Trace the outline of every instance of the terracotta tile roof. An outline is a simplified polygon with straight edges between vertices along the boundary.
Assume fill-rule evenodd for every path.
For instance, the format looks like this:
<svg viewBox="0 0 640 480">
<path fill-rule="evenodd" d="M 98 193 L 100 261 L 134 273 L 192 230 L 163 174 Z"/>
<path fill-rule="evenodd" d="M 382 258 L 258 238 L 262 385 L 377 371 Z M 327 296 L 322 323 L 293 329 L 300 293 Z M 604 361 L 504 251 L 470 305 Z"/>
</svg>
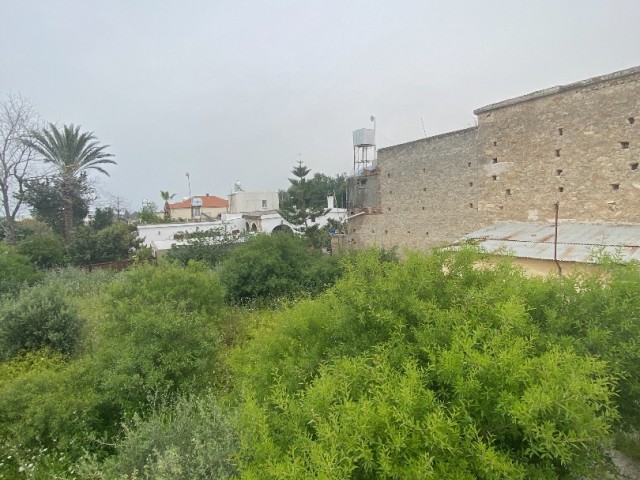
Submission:
<svg viewBox="0 0 640 480">
<path fill-rule="evenodd" d="M 202 199 L 202 208 L 228 208 L 228 201 L 222 198 L 214 196 L 195 196 L 191 198 L 198 198 Z M 191 207 L 191 199 L 169 204 L 169 209 L 182 209 Z"/>
</svg>

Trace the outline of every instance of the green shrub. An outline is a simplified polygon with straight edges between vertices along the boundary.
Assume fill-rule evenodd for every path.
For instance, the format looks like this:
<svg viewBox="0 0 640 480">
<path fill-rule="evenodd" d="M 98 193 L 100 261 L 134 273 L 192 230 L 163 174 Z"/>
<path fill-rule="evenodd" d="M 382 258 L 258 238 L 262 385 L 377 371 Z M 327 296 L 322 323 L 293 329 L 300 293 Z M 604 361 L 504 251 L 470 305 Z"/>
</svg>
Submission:
<svg viewBox="0 0 640 480">
<path fill-rule="evenodd" d="M 108 372 L 101 380 L 101 390 L 113 405 L 113 411 L 131 415 L 144 409 L 155 396 L 188 391 L 197 391 L 208 386 L 215 377 L 215 354 L 217 350 L 218 338 L 216 319 L 222 308 L 224 293 L 215 275 L 207 268 L 198 264 L 191 264 L 186 268 L 165 264 L 158 267 L 141 266 L 128 271 L 108 289 L 107 309 L 98 333 L 96 358 L 100 370 Z"/>
<path fill-rule="evenodd" d="M 199 397 L 181 397 L 175 405 L 166 406 L 143 418 L 136 415 L 126 427 L 123 438 L 116 444 L 116 455 L 109 459 L 102 465 L 94 463 L 92 470 L 100 472 L 96 478 L 155 479 L 164 478 L 173 480 L 224 479 L 231 477 L 234 472 L 231 459 L 237 448 L 237 435 L 226 412 L 220 407 L 217 400 L 213 394 L 209 393 Z"/>
<path fill-rule="evenodd" d="M 0 295 L 6 293 L 14 293 L 26 285 L 31 285 L 38 281 L 42 275 L 30 260 L 28 256 L 20 254 L 12 247 L 8 245 L 0 243 L 0 272 L 2 272 L 0 276 Z"/>
<path fill-rule="evenodd" d="M 186 244 L 182 245 L 173 245 L 165 257 L 169 260 L 174 261 L 185 267 L 190 261 L 199 261 L 213 268 L 217 266 L 228 257 L 233 248 L 239 246 L 245 237 L 237 237 L 226 231 L 226 228 L 213 228 L 208 230 L 189 233 L 183 232 L 181 237 L 185 240 Z"/>
<path fill-rule="evenodd" d="M 314 300 L 305 300 L 282 312 L 273 314 L 246 345 L 239 347 L 231 359 L 241 394 L 241 453 L 239 457 L 242 478 L 602 478 L 607 462 L 602 448 L 616 418 L 614 376 L 604 361 L 576 352 L 572 346 L 551 340 L 528 312 L 542 306 L 528 302 L 529 280 L 508 263 L 488 264 L 476 251 L 465 249 L 459 252 L 436 252 L 433 256 L 411 255 L 401 263 L 382 261 L 377 251 L 355 256 L 345 266 L 345 274 L 330 291 Z"/>
<path fill-rule="evenodd" d="M 305 239 L 282 233 L 270 235 L 258 235 L 232 251 L 229 257 L 220 267 L 220 277 L 227 291 L 228 299 L 235 302 L 305 294 L 316 294 L 321 292 L 340 275 L 339 259 L 306 248 Z"/>
<path fill-rule="evenodd" d="M 31 351 L 46 348 L 65 354 L 73 354 L 80 343 L 82 323 L 75 308 L 64 298 L 60 289 L 53 286 L 36 285 L 15 298 L 5 301 L 0 307 L 0 350 L 3 359 L 8 359 L 24 351 Z"/>
<path fill-rule="evenodd" d="M 610 364 L 610 369 L 618 378 L 618 404 L 621 416 L 620 426 L 625 429 L 640 429 L 640 298 L 637 293 L 640 282 L 640 267 L 637 263 L 623 264 L 608 263 L 601 266 L 599 273 L 531 280 L 523 294 L 531 316 L 550 342 L 569 345 L 584 355 L 594 355 Z"/>
<path fill-rule="evenodd" d="M 29 257 L 40 269 L 48 269 L 65 265 L 67 263 L 64 245 L 62 238 L 58 235 L 52 232 L 29 235 L 17 244 L 18 252 Z"/>
<path fill-rule="evenodd" d="M 42 282 L 46 285 L 51 285 L 59 288 L 65 297 L 72 299 L 76 299 L 84 297 L 92 297 L 104 291 L 109 283 L 113 282 L 121 273 L 108 269 L 98 269 L 90 271 L 85 269 L 70 266 L 68 267 L 52 270 L 45 272 Z"/>
<path fill-rule="evenodd" d="M 84 225 L 74 228 L 72 240 L 67 247 L 68 255 L 72 263 L 76 265 L 83 265 L 130 259 L 141 247 L 141 240 L 137 238 L 134 227 L 124 223 L 116 223 L 99 230 Z"/>
<path fill-rule="evenodd" d="M 45 351 L 29 353 L 0 364 L 0 447 L 0 478 L 22 478 L 47 479 L 70 472 L 75 461 L 83 456 L 85 449 L 95 450 L 100 445 L 94 442 L 109 426 L 100 422 L 99 399 L 92 386 L 95 373 L 87 363 L 75 361 L 71 363 L 62 355 Z"/>
<path fill-rule="evenodd" d="M 185 267 L 162 262 L 158 266 L 152 265 L 140 265 L 124 273 L 119 280 L 109 287 L 108 292 L 111 298 L 110 312 L 115 313 L 119 305 L 124 305 L 127 309 L 144 310 L 147 306 L 165 303 L 175 307 L 180 307 L 189 312 L 201 312 L 208 315 L 217 315 L 224 304 L 224 290 L 218 277 L 204 264 L 197 262 L 191 262 Z"/>
</svg>

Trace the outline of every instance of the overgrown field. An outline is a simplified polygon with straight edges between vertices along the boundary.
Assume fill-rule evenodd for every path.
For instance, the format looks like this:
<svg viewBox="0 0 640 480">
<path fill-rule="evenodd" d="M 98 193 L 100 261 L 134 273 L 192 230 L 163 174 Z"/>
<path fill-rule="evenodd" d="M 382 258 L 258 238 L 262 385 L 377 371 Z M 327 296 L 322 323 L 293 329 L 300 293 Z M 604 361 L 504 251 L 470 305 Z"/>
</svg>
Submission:
<svg viewBox="0 0 640 480">
<path fill-rule="evenodd" d="M 616 447 L 631 455 L 639 450 L 640 410 L 640 269 L 607 261 L 591 276 L 529 278 L 508 262 L 491 263 L 473 249 L 407 255 L 402 261 L 377 250 L 337 259 L 306 256 L 284 240 L 282 245 L 262 239 L 257 253 L 239 248 L 216 270 L 197 262 L 140 266 L 119 274 L 71 269 L 47 272 L 35 285 L 3 296 L 0 305 L 0 478 L 15 479 L 429 479 L 527 479 L 602 478 L 614 471 L 607 452 Z"/>
</svg>

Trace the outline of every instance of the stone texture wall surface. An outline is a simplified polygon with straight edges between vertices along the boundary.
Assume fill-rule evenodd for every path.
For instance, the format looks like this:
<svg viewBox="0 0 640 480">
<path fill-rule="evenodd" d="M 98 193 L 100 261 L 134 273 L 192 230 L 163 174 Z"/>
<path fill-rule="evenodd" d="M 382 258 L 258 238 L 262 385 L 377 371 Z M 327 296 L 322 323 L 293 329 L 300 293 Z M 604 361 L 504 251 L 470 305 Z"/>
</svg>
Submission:
<svg viewBox="0 0 640 480">
<path fill-rule="evenodd" d="M 423 249 L 450 242 L 485 225 L 501 221 L 544 221 L 553 219 L 558 201 L 561 221 L 640 223 L 640 67 L 621 72 L 545 90 L 478 109 L 478 127 L 442 135 L 378 150 L 377 182 L 369 178 L 370 193 L 359 192 L 359 198 L 365 198 L 373 205 L 359 205 L 350 213 L 365 212 L 349 220 L 347 243 L 353 247 L 377 246 Z"/>
<path fill-rule="evenodd" d="M 486 223 L 508 220 L 524 221 L 553 219 L 555 210 L 554 203 L 559 202 L 559 218 L 587 222 L 640 223 L 640 88 L 640 74 L 614 79 L 479 113 L 478 141 L 481 152 L 479 163 L 483 186 L 479 200 L 479 209 Z"/>
<path fill-rule="evenodd" d="M 369 206 L 374 212 L 352 218 L 348 226 L 349 242 L 356 247 L 375 245 L 388 248 L 395 246 L 412 249 L 424 249 L 445 243 L 481 226 L 477 207 L 478 189 L 477 132 L 475 128 L 458 131 L 379 150 L 377 176 L 378 204 Z"/>
</svg>

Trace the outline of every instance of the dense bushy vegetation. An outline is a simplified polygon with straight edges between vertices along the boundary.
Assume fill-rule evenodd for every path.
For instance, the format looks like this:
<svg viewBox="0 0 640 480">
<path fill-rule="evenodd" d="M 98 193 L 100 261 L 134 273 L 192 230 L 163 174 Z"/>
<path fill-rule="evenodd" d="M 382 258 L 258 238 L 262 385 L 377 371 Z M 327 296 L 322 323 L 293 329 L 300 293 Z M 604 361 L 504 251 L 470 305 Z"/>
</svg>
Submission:
<svg viewBox="0 0 640 480">
<path fill-rule="evenodd" d="M 168 259 L 184 266 L 193 260 L 201 262 L 215 268 L 228 257 L 232 249 L 240 245 L 246 237 L 244 234 L 240 235 L 234 235 L 230 233 L 223 227 L 207 229 L 206 230 L 188 233 L 183 233 L 173 237 L 177 240 L 184 240 L 185 244 L 172 244 L 170 251 L 166 254 Z"/>
<path fill-rule="evenodd" d="M 291 296 L 302 293 L 318 294 L 335 281 L 340 272 L 340 265 L 335 257 L 328 256 L 309 248 L 304 239 L 285 233 L 279 233 L 271 235 L 257 235 L 232 251 L 227 260 L 220 266 L 220 277 L 227 291 L 227 298 L 235 302 Z"/>
<path fill-rule="evenodd" d="M 71 268 L 49 273 L 32 288 L 0 299 L 3 336 L 12 322 L 23 327 L 12 330 L 30 340 L 14 350 L 5 347 L 0 368 L 0 478 L 68 479 L 341 478 L 535 478 L 602 478 L 610 466 L 605 455 L 614 433 L 623 432 L 629 450 L 636 448 L 640 418 L 640 301 L 634 291 L 640 283 L 638 266 L 608 264 L 589 276 L 528 278 L 510 264 L 490 262 L 475 250 L 408 256 L 398 263 L 389 254 L 373 251 L 338 259 L 314 254 L 295 236 L 258 237 L 235 249 L 217 273 L 201 262 L 136 267 L 124 273 L 80 271 Z M 238 300 L 282 296 L 284 302 L 238 304 Z M 41 339 L 74 338 L 73 349 Z M 67 332 L 62 326 L 68 312 L 80 327 Z M 30 338 L 29 330 L 47 333 Z"/>
<path fill-rule="evenodd" d="M 73 354 L 80 341 L 81 322 L 75 307 L 69 304 L 62 295 L 60 290 L 53 285 L 32 287 L 14 299 L 7 299 L 0 307 L 0 358 L 10 359 L 22 352 L 47 349 L 65 354 Z"/>
<path fill-rule="evenodd" d="M 241 404 L 242 466 L 247 478 L 562 478 L 567 475 L 589 475 L 604 465 L 602 444 L 617 417 L 614 401 L 615 375 L 597 358 L 583 355 L 570 345 L 555 341 L 555 333 L 532 318 L 530 309 L 542 306 L 529 301 L 530 283 L 510 266 L 478 268 L 475 253 L 441 253 L 432 257 L 412 256 L 402 263 L 381 263 L 375 255 L 362 256 L 348 267 L 348 273 L 331 292 L 318 299 L 305 301 L 275 317 L 269 330 L 260 330 L 249 344 L 238 350 L 234 363 L 244 392 Z"/>
<path fill-rule="evenodd" d="M 13 246 L 4 244 L 0 244 L 0 272 L 3 272 L 0 276 L 0 295 L 7 293 L 15 292 L 26 285 L 34 284 L 42 275 L 42 274 L 30 260 L 28 256 L 18 253 Z"/>
</svg>

